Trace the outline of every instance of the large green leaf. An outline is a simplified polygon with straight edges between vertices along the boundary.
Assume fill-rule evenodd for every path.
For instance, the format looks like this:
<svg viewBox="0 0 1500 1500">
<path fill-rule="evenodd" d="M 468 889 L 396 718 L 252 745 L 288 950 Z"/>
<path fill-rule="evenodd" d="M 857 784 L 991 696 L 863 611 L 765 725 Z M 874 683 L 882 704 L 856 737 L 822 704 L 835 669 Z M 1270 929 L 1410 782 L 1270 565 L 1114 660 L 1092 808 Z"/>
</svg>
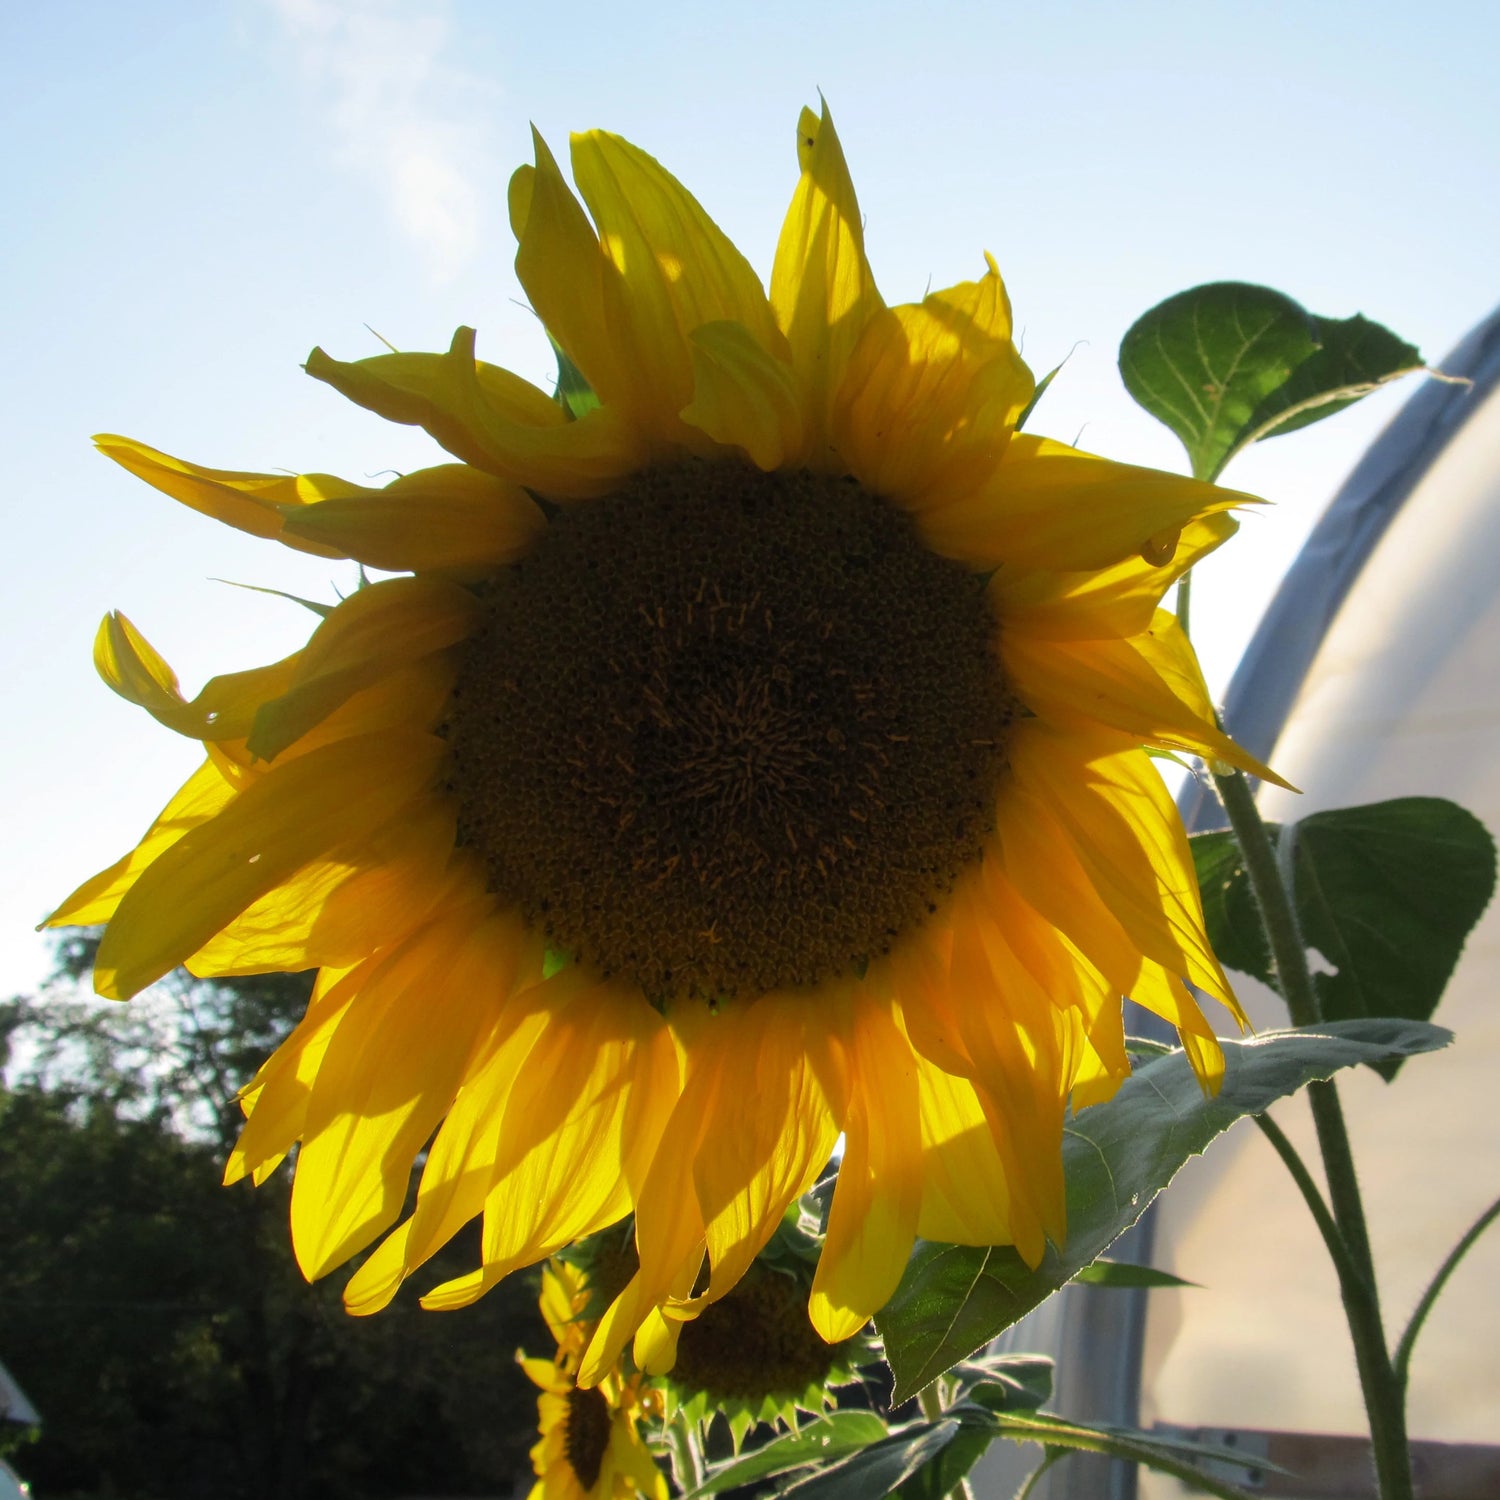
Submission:
<svg viewBox="0 0 1500 1500">
<path fill-rule="evenodd" d="M 683 1499 L 688 1500 L 747 1485 L 761 1479 L 818 1464 L 829 1464 L 886 1439 L 889 1427 L 875 1412 L 860 1410 L 838 1410 L 801 1424 L 798 1428 L 737 1459 L 730 1460 L 711 1469 L 702 1484 Z"/>
<path fill-rule="evenodd" d="M 961 1432 L 958 1420 L 946 1418 L 933 1423 L 918 1422 L 897 1430 L 886 1437 L 788 1487 L 783 1493 L 798 1500 L 878 1500 L 896 1490 L 940 1453 Z"/>
<path fill-rule="evenodd" d="M 1244 1467 L 1246 1455 L 1237 1450 L 1173 1438 L 1132 1428 L 1086 1424 L 1042 1412 L 1017 1415 L 997 1414 L 994 1418 L 996 1434 L 1016 1441 L 1040 1443 L 1048 1453 L 1080 1451 L 1112 1456 L 1175 1476 L 1193 1491 L 1211 1494 L 1223 1500 L 1250 1500 L 1251 1493 L 1216 1476 L 1206 1465 L 1216 1463 Z M 1259 1467 L 1286 1473 L 1278 1467 L 1257 1459 Z"/>
<path fill-rule="evenodd" d="M 1295 902 L 1304 938 L 1337 972 L 1314 974 L 1320 1006 L 1330 1021 L 1382 1016 L 1426 1020 L 1433 1014 L 1470 932 L 1491 899 L 1496 883 L 1496 847 L 1484 825 L 1464 808 L 1439 798 L 1407 798 L 1314 814 L 1296 824 L 1270 828 L 1274 843 L 1291 835 Z M 1277 980 L 1236 844 L 1228 833 L 1200 835 L 1192 839 L 1210 939 L 1222 962 L 1277 988 Z M 1400 1058 L 1376 1064 L 1386 1077 L 1395 1076 Z"/>
<path fill-rule="evenodd" d="M 1314 316 L 1292 299 L 1267 287 L 1226 281 L 1200 286 L 1170 297 L 1143 315 L 1125 334 L 1119 353 L 1120 375 L 1133 398 L 1177 435 L 1186 448 L 1195 477 L 1215 479 L 1235 453 L 1250 443 L 1322 419 L 1398 375 L 1423 367 L 1419 351 L 1380 325 L 1357 315 L 1344 321 Z"/>
<path fill-rule="evenodd" d="M 962 1422 L 958 1432 L 932 1457 L 901 1483 L 896 1492 L 904 1500 L 941 1500 L 953 1493 L 998 1435 L 988 1424 L 981 1425 L 971 1422 Z M 875 1496 L 867 1495 L 864 1500 L 876 1500 Z"/>
<path fill-rule="evenodd" d="M 1448 1032 L 1416 1021 L 1378 1019 L 1335 1023 L 1310 1031 L 1272 1032 L 1244 1042 L 1225 1042 L 1226 1073 L 1218 1095 L 1206 1097 L 1179 1050 L 1142 1064 L 1111 1100 L 1078 1114 L 1064 1133 L 1063 1154 L 1068 1196 L 1068 1238 L 1064 1249 L 1049 1245 L 1041 1265 L 1032 1271 L 1011 1247 L 960 1247 L 920 1242 L 897 1291 L 877 1320 L 896 1380 L 895 1401 L 904 1400 L 997 1335 L 1092 1263 L 1138 1216 L 1188 1159 L 1241 1116 L 1261 1113 L 1275 1101 L 1342 1068 L 1433 1050 L 1451 1040 Z"/>
</svg>

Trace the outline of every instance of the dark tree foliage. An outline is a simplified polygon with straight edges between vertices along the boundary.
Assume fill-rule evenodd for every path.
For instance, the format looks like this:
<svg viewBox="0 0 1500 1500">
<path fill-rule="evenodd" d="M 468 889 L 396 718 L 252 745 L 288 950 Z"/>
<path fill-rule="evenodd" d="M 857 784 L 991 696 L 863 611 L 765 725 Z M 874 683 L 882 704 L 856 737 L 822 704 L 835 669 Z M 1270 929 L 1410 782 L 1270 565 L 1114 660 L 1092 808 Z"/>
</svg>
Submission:
<svg viewBox="0 0 1500 1500">
<path fill-rule="evenodd" d="M 40 1439 L 16 1458 L 40 1496 L 129 1496 L 143 1500 L 506 1495 L 530 1480 L 526 1450 L 534 1439 L 535 1392 L 513 1362 L 518 1344 L 540 1354 L 552 1346 L 536 1311 L 534 1277 L 518 1275 L 464 1313 L 428 1314 L 407 1294 L 375 1318 L 350 1319 L 339 1302 L 342 1274 L 309 1287 L 291 1259 L 287 1225 L 289 1177 L 285 1167 L 261 1188 L 220 1186 L 224 1153 L 240 1119 L 233 1095 L 299 1015 L 308 994 L 306 975 L 203 982 L 178 974 L 141 1008 L 85 999 L 72 980 L 87 969 L 93 944 L 77 936 L 61 947 L 58 979 L 43 996 L 0 1005 L 0 1044 L 10 1044 L 9 1084 L 0 1101 L 0 1355 L 43 1414 Z M 433 1262 L 424 1285 L 473 1268 L 478 1241 L 467 1238 Z"/>
</svg>

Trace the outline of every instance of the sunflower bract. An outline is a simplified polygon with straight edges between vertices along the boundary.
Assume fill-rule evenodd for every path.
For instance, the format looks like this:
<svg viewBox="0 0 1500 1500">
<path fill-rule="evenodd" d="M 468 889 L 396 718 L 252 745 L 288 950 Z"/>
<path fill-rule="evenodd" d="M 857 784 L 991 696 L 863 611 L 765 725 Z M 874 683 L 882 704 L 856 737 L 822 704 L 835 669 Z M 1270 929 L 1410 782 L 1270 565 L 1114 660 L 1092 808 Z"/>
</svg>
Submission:
<svg viewBox="0 0 1500 1500">
<path fill-rule="evenodd" d="M 452 458 L 375 490 L 337 479 L 204 468 L 116 436 L 101 449 L 166 494 L 222 522 L 306 551 L 410 574 L 363 587 L 332 610 L 292 658 L 214 679 L 189 701 L 168 665 L 122 615 L 101 626 L 95 660 L 108 685 L 207 752 L 134 851 L 67 899 L 52 923 L 106 923 L 95 979 L 101 993 L 125 999 L 181 963 L 200 976 L 319 968 L 309 1013 L 245 1091 L 246 1124 L 225 1176 L 263 1178 L 296 1146 L 291 1236 L 310 1278 L 369 1250 L 345 1294 L 351 1312 L 374 1313 L 465 1223 L 482 1219 L 480 1265 L 426 1292 L 427 1307 L 462 1307 L 507 1275 L 633 1214 L 640 1269 L 607 1309 L 577 1361 L 584 1388 L 603 1379 L 629 1340 L 643 1371 L 669 1369 L 682 1327 L 731 1290 L 844 1135 L 845 1149 L 808 1310 L 824 1340 L 847 1340 L 893 1293 L 915 1238 L 1015 1246 L 1031 1263 L 1066 1232 L 1059 1149 L 1066 1110 L 1106 1099 L 1126 1073 L 1122 995 L 1169 1019 L 1211 1089 L 1223 1062 L 1189 982 L 1241 1016 L 1207 941 L 1185 836 L 1146 749 L 1167 746 L 1271 775 L 1219 732 L 1191 648 L 1159 602 L 1173 580 L 1231 534 L 1241 495 L 1013 431 L 1035 387 L 1013 343 L 1009 300 L 992 260 L 976 279 L 888 308 L 869 268 L 856 196 L 827 111 L 798 121 L 799 175 L 767 290 L 693 197 L 646 153 L 600 131 L 573 138 L 575 195 L 543 142 L 510 184 L 519 278 L 557 345 L 599 398 L 573 421 L 547 393 L 476 357 L 466 328 L 444 353 L 308 359 L 308 372 L 381 417 L 423 427 Z M 398 1224 L 415 1159 L 426 1150 L 413 1212 Z"/>
</svg>

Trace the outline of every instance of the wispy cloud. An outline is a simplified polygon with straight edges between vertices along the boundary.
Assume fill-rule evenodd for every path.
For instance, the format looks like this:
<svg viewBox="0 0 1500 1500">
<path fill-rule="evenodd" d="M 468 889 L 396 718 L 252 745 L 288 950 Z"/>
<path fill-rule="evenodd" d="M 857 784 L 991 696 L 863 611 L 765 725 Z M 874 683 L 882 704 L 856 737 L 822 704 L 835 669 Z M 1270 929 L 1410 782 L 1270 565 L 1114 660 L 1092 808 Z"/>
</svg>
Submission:
<svg viewBox="0 0 1500 1500">
<path fill-rule="evenodd" d="M 387 195 L 398 223 L 426 252 L 434 274 L 443 279 L 458 271 L 478 249 L 480 210 L 479 183 L 489 180 L 482 132 L 476 124 L 490 87 L 450 59 L 451 25 L 447 0 L 266 0 L 292 45 L 304 75 L 321 93 L 339 160 L 376 181 Z"/>
</svg>

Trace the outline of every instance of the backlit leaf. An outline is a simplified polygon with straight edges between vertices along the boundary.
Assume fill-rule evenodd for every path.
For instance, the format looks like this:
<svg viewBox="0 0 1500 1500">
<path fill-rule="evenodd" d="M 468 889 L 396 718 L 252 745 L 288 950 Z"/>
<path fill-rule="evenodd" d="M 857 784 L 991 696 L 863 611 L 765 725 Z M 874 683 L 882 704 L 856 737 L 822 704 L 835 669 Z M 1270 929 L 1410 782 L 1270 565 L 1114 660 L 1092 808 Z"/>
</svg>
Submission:
<svg viewBox="0 0 1500 1500">
<path fill-rule="evenodd" d="M 1244 1042 L 1225 1041 L 1226 1071 L 1219 1094 L 1206 1097 L 1180 1050 L 1141 1064 L 1111 1100 L 1083 1111 L 1066 1128 L 1063 1147 L 1069 1226 L 1066 1247 L 1049 1246 L 1040 1267 L 1032 1271 L 1012 1247 L 978 1248 L 919 1243 L 896 1294 L 876 1319 L 897 1381 L 893 1400 L 903 1401 L 1004 1330 L 1095 1261 L 1191 1157 L 1243 1115 L 1261 1113 L 1277 1100 L 1348 1065 L 1385 1061 L 1446 1045 L 1450 1033 L 1418 1021 L 1379 1019 L 1333 1023 L 1314 1030 L 1268 1033 Z"/>
</svg>

